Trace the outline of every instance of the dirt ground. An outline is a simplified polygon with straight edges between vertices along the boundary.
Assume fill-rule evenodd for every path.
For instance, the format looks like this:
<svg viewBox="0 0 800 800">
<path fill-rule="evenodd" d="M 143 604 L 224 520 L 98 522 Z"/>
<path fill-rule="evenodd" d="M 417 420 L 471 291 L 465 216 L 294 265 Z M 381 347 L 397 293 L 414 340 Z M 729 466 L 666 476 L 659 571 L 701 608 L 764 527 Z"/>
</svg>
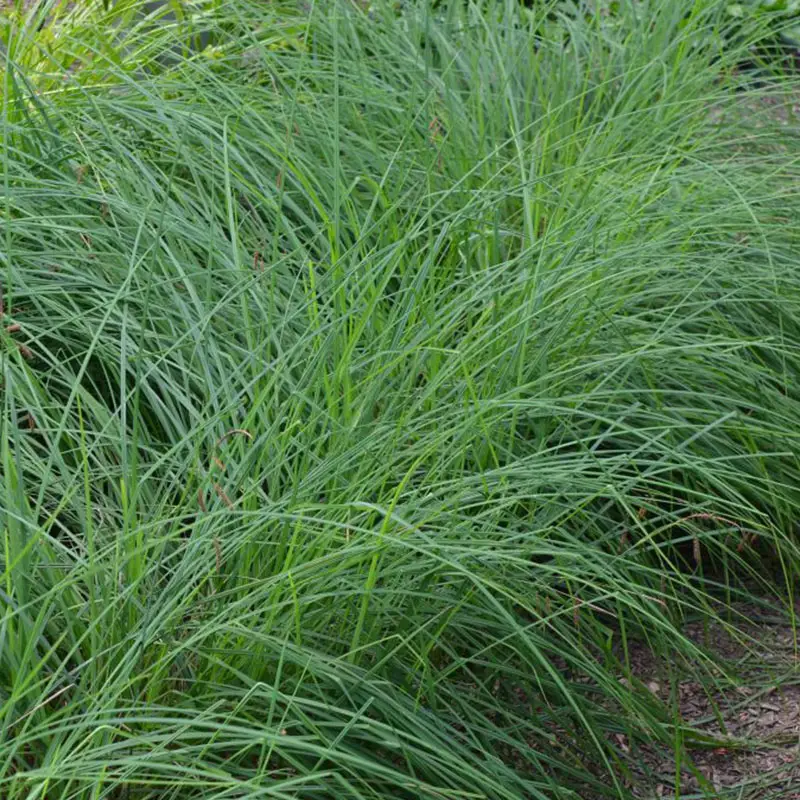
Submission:
<svg viewBox="0 0 800 800">
<path fill-rule="evenodd" d="M 739 800 L 800 800 L 800 644 L 789 614 L 766 614 L 762 608 L 737 608 L 748 623 L 737 623 L 735 633 L 719 623 L 706 628 L 701 624 L 688 624 L 683 633 L 705 651 L 717 654 L 736 676 L 733 690 L 729 681 L 720 681 L 719 691 L 690 677 L 668 681 L 666 665 L 642 645 L 634 644 L 630 651 L 632 673 L 659 698 L 678 707 L 683 724 L 718 741 L 699 748 L 686 748 L 694 766 L 683 766 L 677 779 L 674 753 L 639 747 L 629 755 L 635 776 L 634 793 L 640 798 L 729 798 Z M 621 740 L 619 744 L 624 752 L 627 744 Z"/>
</svg>

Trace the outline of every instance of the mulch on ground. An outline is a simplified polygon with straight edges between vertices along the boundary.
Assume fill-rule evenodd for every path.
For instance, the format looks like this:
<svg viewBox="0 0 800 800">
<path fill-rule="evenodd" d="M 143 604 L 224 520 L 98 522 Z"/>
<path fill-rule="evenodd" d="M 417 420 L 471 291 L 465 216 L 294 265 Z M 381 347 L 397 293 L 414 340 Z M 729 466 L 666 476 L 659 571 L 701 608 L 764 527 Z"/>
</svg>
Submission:
<svg viewBox="0 0 800 800">
<path fill-rule="evenodd" d="M 713 741 L 698 747 L 686 746 L 687 754 L 693 763 L 682 765 L 678 776 L 673 752 L 653 746 L 630 748 L 620 736 L 620 750 L 629 752 L 634 794 L 640 798 L 719 797 L 746 800 L 766 799 L 800 800 L 800 651 L 791 620 L 777 612 L 766 615 L 761 607 L 739 607 L 736 626 L 694 623 L 686 625 L 682 633 L 703 652 L 713 656 L 728 673 L 728 679 L 698 681 L 684 665 L 668 665 L 641 643 L 629 643 L 630 667 L 635 678 L 643 682 L 653 694 L 676 710 L 684 725 Z"/>
</svg>

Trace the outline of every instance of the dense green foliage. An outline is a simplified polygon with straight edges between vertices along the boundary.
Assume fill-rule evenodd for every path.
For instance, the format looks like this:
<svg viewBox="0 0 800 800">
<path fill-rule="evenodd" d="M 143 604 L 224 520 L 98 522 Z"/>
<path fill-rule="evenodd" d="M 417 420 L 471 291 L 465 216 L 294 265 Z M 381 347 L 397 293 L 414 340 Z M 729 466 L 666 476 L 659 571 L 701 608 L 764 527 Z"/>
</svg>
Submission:
<svg viewBox="0 0 800 800">
<path fill-rule="evenodd" d="M 791 603 L 798 571 L 800 318 L 799 135 L 777 112 L 791 115 L 795 84 L 776 80 L 752 98 L 733 72 L 759 33 L 721 48 L 729 15 L 725 3 L 621 2 L 615 15 L 574 18 L 567 36 L 543 35 L 537 13 L 508 2 L 449 2 L 432 13 L 424 4 L 284 3 L 230 0 L 191 5 L 178 20 L 157 25 L 131 2 L 9 13 L 2 31 L 3 220 L 0 259 L 3 298 L 0 526 L 0 796 L 7 798 L 561 798 L 630 796 L 627 759 L 615 736 L 660 743 L 681 758 L 695 734 L 630 675 L 626 644 L 637 638 L 707 683 L 736 680 L 680 632 L 686 619 L 717 617 L 732 602 L 755 593 Z"/>
<path fill-rule="evenodd" d="M 727 12 L 732 18 L 747 20 L 751 22 L 758 21 L 765 25 L 767 31 L 785 43 L 795 49 L 800 46 L 800 2 L 796 0 L 748 0 L 744 2 L 736 2 L 727 4 Z"/>
</svg>

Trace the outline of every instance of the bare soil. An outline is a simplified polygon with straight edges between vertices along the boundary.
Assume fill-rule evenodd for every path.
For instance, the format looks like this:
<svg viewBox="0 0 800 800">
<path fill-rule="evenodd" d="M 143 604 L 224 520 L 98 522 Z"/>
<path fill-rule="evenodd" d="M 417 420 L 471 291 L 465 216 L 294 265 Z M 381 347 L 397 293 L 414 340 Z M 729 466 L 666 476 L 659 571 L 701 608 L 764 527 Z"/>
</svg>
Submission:
<svg viewBox="0 0 800 800">
<path fill-rule="evenodd" d="M 749 622 L 731 627 L 717 623 L 707 627 L 700 623 L 687 625 L 683 633 L 704 652 L 716 657 L 727 676 L 725 680 L 721 670 L 718 690 L 712 681 L 698 681 L 690 675 L 676 678 L 675 665 L 667 665 L 642 644 L 633 643 L 629 651 L 632 671 L 656 696 L 676 709 L 683 724 L 707 739 L 701 746 L 685 748 L 691 763 L 676 767 L 674 752 L 655 747 L 637 747 L 634 753 L 620 737 L 620 749 L 630 754 L 630 764 L 635 777 L 633 791 L 638 798 L 716 797 L 746 800 L 765 799 L 800 800 L 800 650 L 790 615 L 765 614 L 761 608 L 737 608 Z"/>
</svg>

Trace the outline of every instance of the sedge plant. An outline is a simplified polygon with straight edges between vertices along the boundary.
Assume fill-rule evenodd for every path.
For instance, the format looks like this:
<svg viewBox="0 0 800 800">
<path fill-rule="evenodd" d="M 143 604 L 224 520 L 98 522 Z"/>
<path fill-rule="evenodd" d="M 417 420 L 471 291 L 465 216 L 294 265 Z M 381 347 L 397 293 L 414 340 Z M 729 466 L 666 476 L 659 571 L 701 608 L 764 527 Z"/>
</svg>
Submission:
<svg viewBox="0 0 800 800">
<path fill-rule="evenodd" d="M 637 747 L 653 743 L 674 757 L 676 784 L 691 747 L 714 746 L 648 691 L 629 663 L 633 641 L 710 689 L 734 685 L 735 669 L 684 633 L 685 622 L 700 619 L 738 629 L 737 603 L 770 598 L 792 612 L 798 565 L 800 313 L 798 135 L 773 109 L 791 108 L 794 79 L 778 75 L 754 97 L 737 67 L 761 33 L 725 37 L 725 3 L 621 2 L 612 14 L 569 14 L 554 5 L 511 2 L 284 3 L 229 0 L 189 4 L 161 22 L 139 3 L 19 7 L 4 20 L 2 79 L 2 412 L 0 416 L 0 796 L 7 798 L 437 798 L 632 798 Z"/>
</svg>

